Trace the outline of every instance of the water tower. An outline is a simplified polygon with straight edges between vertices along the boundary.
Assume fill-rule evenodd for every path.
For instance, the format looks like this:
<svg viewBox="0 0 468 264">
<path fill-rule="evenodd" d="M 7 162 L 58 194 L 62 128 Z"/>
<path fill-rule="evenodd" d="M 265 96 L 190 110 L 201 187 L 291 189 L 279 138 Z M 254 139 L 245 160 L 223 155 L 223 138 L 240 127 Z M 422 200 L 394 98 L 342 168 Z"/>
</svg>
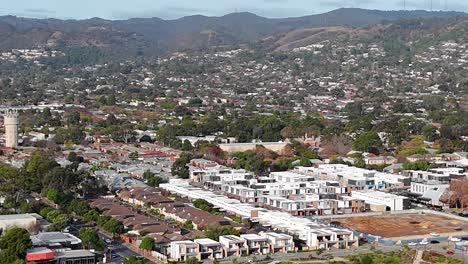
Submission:
<svg viewBox="0 0 468 264">
<path fill-rule="evenodd" d="M 19 118 L 17 110 L 13 109 L 8 109 L 4 111 L 4 116 L 5 138 L 6 140 L 5 145 L 8 148 L 17 148 L 18 146 L 18 142 L 19 122 Z"/>
</svg>

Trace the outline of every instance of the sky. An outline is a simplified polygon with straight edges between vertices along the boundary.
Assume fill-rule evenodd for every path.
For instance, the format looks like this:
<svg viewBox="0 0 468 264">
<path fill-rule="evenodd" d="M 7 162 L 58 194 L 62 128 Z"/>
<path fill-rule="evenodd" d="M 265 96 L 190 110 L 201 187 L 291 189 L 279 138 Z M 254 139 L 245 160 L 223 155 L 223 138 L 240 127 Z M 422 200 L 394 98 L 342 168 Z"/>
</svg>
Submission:
<svg viewBox="0 0 468 264">
<path fill-rule="evenodd" d="M 116 20 L 140 17 L 157 17 L 165 19 L 173 19 L 185 16 L 198 14 L 210 16 L 220 16 L 230 13 L 248 11 L 266 17 L 274 18 L 285 17 L 294 17 L 322 13 L 342 7 L 353 7 L 384 10 L 402 10 L 406 1 L 406 10 L 421 9 L 429 10 L 432 2 L 433 10 L 447 10 L 461 11 L 468 12 L 468 0 L 462 0 L 0 0 L 0 15 L 13 15 L 26 17 L 72 19 L 84 19 L 94 17 Z"/>
</svg>

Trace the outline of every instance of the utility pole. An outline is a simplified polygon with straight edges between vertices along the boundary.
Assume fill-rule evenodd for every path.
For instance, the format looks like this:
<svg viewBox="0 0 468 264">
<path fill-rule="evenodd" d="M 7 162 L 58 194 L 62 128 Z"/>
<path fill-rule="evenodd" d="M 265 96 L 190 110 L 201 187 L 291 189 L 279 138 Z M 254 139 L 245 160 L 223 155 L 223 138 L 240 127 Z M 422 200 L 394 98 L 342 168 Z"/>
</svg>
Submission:
<svg viewBox="0 0 468 264">
<path fill-rule="evenodd" d="M 433 9 L 433 0 L 430 0 L 430 10 L 432 13 Z"/>
<path fill-rule="evenodd" d="M 403 4 L 404 6 L 403 10 L 406 10 L 406 0 L 403 0 Z"/>
</svg>

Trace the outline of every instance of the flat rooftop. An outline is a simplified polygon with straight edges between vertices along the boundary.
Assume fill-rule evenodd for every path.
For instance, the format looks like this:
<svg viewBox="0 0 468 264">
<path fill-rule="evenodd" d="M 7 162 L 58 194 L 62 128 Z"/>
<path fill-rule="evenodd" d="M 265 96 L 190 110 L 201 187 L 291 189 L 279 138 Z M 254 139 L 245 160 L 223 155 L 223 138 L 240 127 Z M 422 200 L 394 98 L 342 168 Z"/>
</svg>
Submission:
<svg viewBox="0 0 468 264">
<path fill-rule="evenodd" d="M 386 238 L 393 238 L 411 236 L 426 236 L 434 232 L 444 235 L 464 235 L 461 233 L 467 234 L 468 230 L 468 221 L 464 221 L 435 214 L 416 214 L 396 214 L 376 216 L 370 216 L 350 217 L 338 219 L 332 219 L 328 221 L 338 222 L 342 226 L 365 233 Z M 462 228 L 462 232 L 455 230 L 460 228 Z"/>
<path fill-rule="evenodd" d="M 196 239 L 193 241 L 203 246 L 215 246 L 220 244 L 220 243 L 212 239 L 206 238 L 202 238 L 204 239 Z"/>
<path fill-rule="evenodd" d="M 88 250 L 67 250 L 69 251 L 57 252 L 56 253 L 56 258 L 68 258 L 66 259 L 73 258 L 82 258 L 89 257 L 87 258 L 95 257 L 95 254 L 92 252 Z"/>
<path fill-rule="evenodd" d="M 234 235 L 227 235 L 223 236 L 219 236 L 225 239 L 236 243 L 245 242 L 245 239 L 242 238 Z"/>
<path fill-rule="evenodd" d="M 244 234 L 240 236 L 242 237 L 241 238 L 247 239 L 248 240 L 259 241 L 266 240 L 266 238 L 259 236 L 261 235 L 253 234 Z"/>
<path fill-rule="evenodd" d="M 46 244 L 63 243 L 80 244 L 81 240 L 78 238 L 68 233 L 54 232 L 44 232 L 30 237 L 34 245 Z"/>
<path fill-rule="evenodd" d="M 365 194 L 376 197 L 389 199 L 393 199 L 397 198 L 406 199 L 407 197 L 396 195 L 379 191 L 372 190 L 356 191 L 353 190 L 352 193 L 358 193 Z"/>
<path fill-rule="evenodd" d="M 16 220 L 33 219 L 37 219 L 36 217 L 30 214 L 12 214 L 10 215 L 0 215 L 0 221 L 6 221 L 4 220 L 11 221 Z"/>
</svg>

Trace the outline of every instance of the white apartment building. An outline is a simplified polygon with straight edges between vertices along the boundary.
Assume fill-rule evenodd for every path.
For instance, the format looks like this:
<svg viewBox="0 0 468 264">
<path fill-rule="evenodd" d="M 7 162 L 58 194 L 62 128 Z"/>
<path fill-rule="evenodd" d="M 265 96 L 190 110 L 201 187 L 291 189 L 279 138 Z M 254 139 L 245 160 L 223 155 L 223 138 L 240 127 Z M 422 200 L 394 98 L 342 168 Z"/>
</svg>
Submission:
<svg viewBox="0 0 468 264">
<path fill-rule="evenodd" d="M 286 253 L 290 251 L 294 251 L 295 249 L 294 245 L 293 238 L 292 236 L 286 234 L 282 234 L 271 232 L 262 232 L 258 234 L 263 237 L 267 238 L 268 241 L 270 246 L 270 252 L 273 253 Z"/>
<path fill-rule="evenodd" d="M 297 217 L 285 212 L 281 212 L 277 210 L 270 210 L 262 208 L 258 208 L 248 203 L 243 203 L 238 200 L 228 198 L 203 189 L 191 186 L 187 181 L 180 179 L 171 179 L 169 183 L 160 185 L 160 188 L 192 200 L 197 199 L 203 199 L 217 207 L 227 211 L 238 216 L 251 219 L 263 225 L 268 226 L 283 233 L 287 233 L 292 235 L 296 235 L 307 244 L 309 248 L 316 249 L 318 244 L 313 237 L 309 236 L 309 232 L 316 230 L 327 230 L 326 232 L 331 232 L 328 225 L 324 224 L 318 223 L 308 218 Z M 356 246 L 354 237 L 348 237 L 348 246 Z M 337 228 L 336 231 L 345 232 L 352 232 L 343 228 Z M 246 240 L 248 238 L 241 237 Z"/>
<path fill-rule="evenodd" d="M 215 167 L 209 167 L 205 169 L 200 168 L 196 167 L 190 167 L 190 179 L 194 182 L 216 182 L 239 181 L 243 181 L 253 179 L 253 173 L 247 171 L 243 169 L 234 169 L 219 165 Z"/>
<path fill-rule="evenodd" d="M 267 237 L 263 237 L 259 235 L 255 234 L 244 234 L 240 235 L 240 237 L 246 240 L 247 248 L 248 246 L 248 251 L 249 255 L 262 255 L 269 254 L 270 252 L 270 246 L 268 242 L 268 238 Z"/>
<path fill-rule="evenodd" d="M 440 182 L 434 181 L 428 181 L 426 182 L 412 182 L 411 185 L 411 193 L 413 193 L 421 195 L 421 198 L 430 201 L 431 206 L 432 205 L 438 206 L 442 206 L 444 205 L 440 200 L 440 199 L 445 192 L 449 187 L 449 184 L 441 184 Z"/>
<path fill-rule="evenodd" d="M 232 235 L 224 235 L 226 236 L 221 236 L 219 237 L 219 241 L 222 245 L 224 249 L 224 254 L 226 257 L 235 256 L 243 256 L 248 254 L 248 246 L 247 248 L 246 240 L 238 236 Z"/>
<path fill-rule="evenodd" d="M 274 179 L 278 182 L 289 183 L 293 183 L 293 182 L 297 183 L 302 182 L 307 182 L 314 181 L 314 177 L 309 176 L 289 171 L 284 171 L 282 172 L 271 172 L 269 177 Z"/>
<path fill-rule="evenodd" d="M 353 189 L 382 189 L 382 188 L 398 186 L 398 187 L 410 185 L 410 178 L 405 176 L 381 172 L 354 167 L 342 164 L 320 164 L 316 167 L 312 167 L 307 169 L 297 169 L 296 172 L 305 174 L 314 177 L 318 180 L 327 180 L 338 181 L 342 187 L 353 187 Z"/>
<path fill-rule="evenodd" d="M 199 259 L 202 260 L 208 259 L 210 260 L 219 259 L 223 258 L 223 251 L 222 244 L 219 242 L 208 238 L 205 238 L 201 239 L 196 239 L 193 241 L 199 245 Z"/>
<path fill-rule="evenodd" d="M 316 249 L 339 248 L 348 248 L 352 246 L 358 246 L 358 239 L 354 235 L 352 231 L 343 229 L 329 227 L 327 228 L 311 230 L 307 233 L 307 238 L 308 244 L 310 249 Z"/>
<path fill-rule="evenodd" d="M 443 184 L 449 184 L 451 177 L 459 177 L 466 178 L 468 177 L 468 173 L 463 173 L 463 169 L 457 168 L 434 168 L 427 171 L 418 171 L 410 170 L 402 172 L 406 176 L 411 177 L 412 181 L 417 182 L 437 181 Z"/>
<path fill-rule="evenodd" d="M 175 241 L 170 243 L 170 259 L 174 261 L 180 262 L 184 262 L 185 261 L 189 258 L 193 257 L 197 258 L 199 253 L 199 244 L 189 240 L 184 240 L 186 241 Z"/>
<path fill-rule="evenodd" d="M 364 200 L 366 204 L 370 204 L 372 210 L 372 206 L 374 211 L 391 211 L 404 210 L 406 206 L 404 201 L 408 199 L 405 197 L 383 192 L 379 191 L 371 190 L 356 191 L 351 192 L 351 197 L 359 199 Z M 375 209 L 379 207 L 381 209 Z"/>
</svg>

